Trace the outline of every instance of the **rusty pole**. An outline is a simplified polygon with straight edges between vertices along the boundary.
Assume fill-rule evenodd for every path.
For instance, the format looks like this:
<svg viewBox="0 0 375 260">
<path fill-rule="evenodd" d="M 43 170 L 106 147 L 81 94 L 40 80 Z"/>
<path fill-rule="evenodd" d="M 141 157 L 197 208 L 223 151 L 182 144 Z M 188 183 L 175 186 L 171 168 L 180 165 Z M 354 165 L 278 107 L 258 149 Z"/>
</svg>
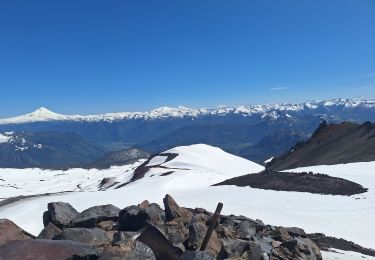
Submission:
<svg viewBox="0 0 375 260">
<path fill-rule="evenodd" d="M 223 204 L 219 202 L 216 209 L 214 214 L 212 217 L 209 222 L 209 227 L 207 231 L 203 241 L 200 248 L 200 251 L 205 251 L 206 249 L 213 232 L 214 229 L 217 223 L 221 211 L 223 207 Z"/>
</svg>

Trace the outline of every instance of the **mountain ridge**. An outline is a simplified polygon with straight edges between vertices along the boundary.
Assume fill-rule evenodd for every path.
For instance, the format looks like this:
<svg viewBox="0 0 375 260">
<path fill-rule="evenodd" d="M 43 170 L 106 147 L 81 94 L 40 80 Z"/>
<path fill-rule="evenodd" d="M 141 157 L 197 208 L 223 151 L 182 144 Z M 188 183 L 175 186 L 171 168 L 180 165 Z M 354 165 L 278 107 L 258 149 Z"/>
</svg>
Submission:
<svg viewBox="0 0 375 260">
<path fill-rule="evenodd" d="M 258 115 L 262 118 L 278 119 L 280 116 L 293 117 L 291 114 L 303 111 L 314 111 L 318 113 L 320 109 L 325 109 L 329 110 L 336 107 L 345 108 L 351 108 L 364 109 L 375 108 L 375 99 L 345 99 L 339 98 L 337 99 L 308 101 L 299 103 L 284 103 L 274 104 L 252 105 L 226 106 L 220 106 L 212 108 L 190 108 L 182 106 L 174 107 L 160 107 L 150 111 L 142 112 L 126 112 L 108 113 L 93 115 L 65 115 L 53 112 L 44 107 L 41 107 L 30 113 L 14 117 L 0 119 L 0 124 L 18 124 L 51 121 L 86 121 L 90 122 L 103 121 L 115 121 L 131 119 L 145 119 L 143 120 L 166 118 L 170 117 L 175 118 L 194 117 L 232 114 L 246 116 Z"/>
<path fill-rule="evenodd" d="M 273 170 L 284 170 L 293 168 L 320 165 L 327 165 L 342 164 L 358 162 L 367 162 L 375 160 L 375 123 L 367 122 L 359 124 L 348 122 L 344 122 L 340 124 L 329 124 L 322 122 L 312 135 L 308 141 L 298 143 L 287 152 L 280 156 L 275 158 L 268 162 L 266 167 Z"/>
</svg>

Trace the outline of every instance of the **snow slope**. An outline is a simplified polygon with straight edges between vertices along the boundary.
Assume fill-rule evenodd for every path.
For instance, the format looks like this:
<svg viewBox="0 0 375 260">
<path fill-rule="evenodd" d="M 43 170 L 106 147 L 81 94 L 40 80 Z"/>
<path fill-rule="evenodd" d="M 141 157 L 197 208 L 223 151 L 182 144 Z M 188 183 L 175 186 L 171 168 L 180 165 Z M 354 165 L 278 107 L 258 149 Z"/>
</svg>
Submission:
<svg viewBox="0 0 375 260">
<path fill-rule="evenodd" d="M 223 186 L 210 186 L 213 184 L 232 177 L 262 170 L 261 166 L 241 158 L 226 153 L 220 149 L 204 145 L 195 145 L 184 147 L 177 147 L 166 152 L 180 154 L 174 159 L 165 163 L 166 156 L 162 156 L 151 163 L 152 167 L 143 178 L 129 184 L 119 189 L 111 189 L 104 191 L 96 191 L 89 189 L 85 192 L 75 192 L 49 196 L 26 199 L 0 208 L 0 218 L 8 218 L 35 235 L 42 229 L 42 214 L 48 202 L 55 201 L 65 201 L 70 203 L 78 210 L 83 210 L 91 206 L 111 203 L 121 208 L 133 204 L 137 204 L 146 199 L 162 205 L 162 198 L 169 192 L 180 204 L 189 207 L 202 207 L 213 211 L 218 201 L 224 202 L 223 214 L 236 214 L 261 219 L 266 223 L 285 226 L 298 226 L 304 228 L 308 232 L 322 232 L 328 235 L 345 238 L 366 247 L 375 248 L 375 179 L 373 171 L 375 167 L 375 162 L 357 163 L 343 165 L 315 166 L 296 170 L 319 172 L 340 177 L 360 183 L 369 189 L 368 193 L 347 197 L 293 192 L 289 192 L 254 189 L 249 187 Z M 122 180 L 131 179 L 132 172 L 123 172 Z M 39 188 L 35 187 L 35 192 L 39 192 L 43 186 L 42 182 Z M 6 176 L 4 171 L 1 176 Z"/>
<path fill-rule="evenodd" d="M 87 121 L 91 122 L 96 121 L 112 121 L 130 119 L 146 119 L 169 118 L 198 117 L 208 115 L 217 115 L 236 114 L 246 116 L 258 115 L 262 118 L 269 118 L 274 120 L 285 114 L 286 117 L 293 117 L 290 113 L 309 111 L 313 113 L 321 113 L 321 110 L 331 110 L 335 108 L 339 108 L 350 109 L 355 108 L 368 109 L 375 108 L 375 100 L 349 99 L 334 99 L 330 100 L 321 100 L 292 104 L 283 104 L 248 105 L 234 106 L 221 106 L 214 108 L 189 108 L 182 106 L 174 107 L 162 107 L 146 112 L 128 112 L 110 113 L 95 115 L 64 115 L 56 113 L 42 107 L 31 113 L 11 118 L 0 119 L 0 124 L 14 124 L 51 121 Z"/>
<path fill-rule="evenodd" d="M 324 260 L 375 260 L 375 257 L 364 255 L 356 252 L 339 250 L 338 249 L 334 249 L 334 251 L 328 251 L 330 252 L 324 251 L 320 251 L 322 252 L 322 256 Z"/>
</svg>

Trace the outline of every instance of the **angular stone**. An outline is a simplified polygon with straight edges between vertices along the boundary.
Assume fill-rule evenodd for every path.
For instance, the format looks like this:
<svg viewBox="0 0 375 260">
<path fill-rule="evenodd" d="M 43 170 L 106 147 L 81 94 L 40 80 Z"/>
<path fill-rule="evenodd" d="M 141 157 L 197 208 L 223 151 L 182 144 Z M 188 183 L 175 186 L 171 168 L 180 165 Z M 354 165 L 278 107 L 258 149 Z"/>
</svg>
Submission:
<svg viewBox="0 0 375 260">
<path fill-rule="evenodd" d="M 191 220 L 193 213 L 188 210 L 179 206 L 171 196 L 167 194 L 163 200 L 165 211 L 167 221 L 170 221 L 176 219 L 180 219 L 184 222 L 190 222 L 190 218 Z"/>
<path fill-rule="evenodd" d="M 49 223 L 41 232 L 38 236 L 37 238 L 40 239 L 52 239 L 56 236 L 61 234 L 62 232 L 62 230 L 54 225 L 55 224 Z"/>
<path fill-rule="evenodd" d="M 162 259 L 175 260 L 179 259 L 179 254 L 180 256 L 181 249 L 175 247 L 170 240 L 168 240 L 164 233 L 154 225 L 148 224 L 146 228 L 144 229 L 142 233 L 136 240 L 145 244 L 150 247 L 153 251 L 157 259 Z"/>
<path fill-rule="evenodd" d="M 90 245 L 97 246 L 108 244 L 112 241 L 108 238 L 108 237 L 104 231 L 97 228 L 90 229 L 86 228 L 66 228 L 68 229 L 64 229 L 62 233 L 54 238 L 56 240 L 69 240 L 73 241 Z"/>
<path fill-rule="evenodd" d="M 179 259 L 182 260 L 213 260 L 217 259 L 209 252 L 205 251 L 185 251 L 181 256 Z"/>
<path fill-rule="evenodd" d="M 145 227 L 147 224 L 149 220 L 149 216 L 146 212 L 145 209 L 143 209 L 137 206 L 130 206 L 120 211 L 119 216 L 119 230 L 122 231 L 137 231 Z"/>
<path fill-rule="evenodd" d="M 304 230 L 300 228 L 294 227 L 287 227 L 286 229 L 289 234 L 289 235 L 294 236 L 299 236 L 305 238 L 307 236 Z"/>
<path fill-rule="evenodd" d="M 196 222 L 189 225 L 189 237 L 187 242 L 188 248 L 192 250 L 196 250 L 200 247 L 203 240 L 207 231 L 207 226 L 200 222 Z"/>
<path fill-rule="evenodd" d="M 19 227 L 13 222 L 7 219 L 0 219 L 0 246 L 14 240 L 21 240 L 30 239 L 34 237 L 25 231 Z"/>
<path fill-rule="evenodd" d="M 237 227 L 237 231 L 240 239 L 249 240 L 256 234 L 256 226 L 253 222 L 249 221 L 243 221 L 239 223 Z"/>
<path fill-rule="evenodd" d="M 260 244 L 254 242 L 250 242 L 250 251 L 249 260 L 263 260 L 263 253 L 262 248 Z"/>
<path fill-rule="evenodd" d="M 169 221 L 171 222 L 167 222 L 164 226 L 165 233 L 167 238 L 174 244 L 176 244 L 183 243 L 186 239 L 189 234 L 189 232 L 187 228 L 185 228 L 185 225 L 181 222 L 173 221 Z"/>
<path fill-rule="evenodd" d="M 166 219 L 164 210 L 157 204 L 155 203 L 150 203 L 148 207 L 144 208 L 145 211 L 148 216 L 148 221 L 153 224 L 155 225 L 159 225 L 165 222 Z"/>
<path fill-rule="evenodd" d="M 148 200 L 143 201 L 141 204 L 140 204 L 137 206 L 143 209 L 147 208 L 147 206 L 148 208 L 150 204 Z"/>
<path fill-rule="evenodd" d="M 226 252 L 225 253 L 225 258 L 233 258 L 242 256 L 245 252 L 250 250 L 250 245 L 248 241 L 237 239 L 238 240 L 230 239 L 223 239 L 223 246 L 222 251 Z"/>
<path fill-rule="evenodd" d="M 141 233 L 135 232 L 130 232 L 122 231 L 118 231 L 113 237 L 113 243 L 126 243 L 135 241 L 136 239 L 140 234 Z"/>
<path fill-rule="evenodd" d="M 116 228 L 117 226 L 117 222 L 115 222 L 111 220 L 105 220 L 107 221 L 102 221 L 96 224 L 96 227 L 106 231 L 110 231 L 118 229 Z"/>
<path fill-rule="evenodd" d="M 132 241 L 134 242 L 129 242 L 126 246 L 122 245 L 109 245 L 104 247 L 100 255 L 99 260 L 139 260 L 143 259 L 148 260 L 156 260 L 155 255 L 151 249 L 151 248 L 141 242 L 137 241 Z"/>
<path fill-rule="evenodd" d="M 276 227 L 275 230 L 272 231 L 272 235 L 273 239 L 274 239 L 281 242 L 288 241 L 292 239 L 288 232 L 286 228 L 282 227 Z"/>
<path fill-rule="evenodd" d="M 112 220 L 110 221 L 117 221 L 119 217 L 120 209 L 111 204 L 107 204 L 109 205 L 104 205 L 91 207 L 83 211 L 74 217 L 71 222 L 70 226 L 73 227 L 79 227 L 92 228 L 96 226 L 99 222 Z"/>
<path fill-rule="evenodd" d="M 64 226 L 68 226 L 72 219 L 78 215 L 79 214 L 69 203 L 59 202 L 51 202 L 53 203 L 48 203 L 48 211 L 46 211 L 43 215 L 43 220 L 44 226 L 46 226 L 51 222 L 55 225 L 60 228 L 63 228 Z"/>
<path fill-rule="evenodd" d="M 77 257 L 73 259 L 84 259 L 91 260 L 98 259 L 98 253 L 96 249 L 90 246 L 71 241 L 62 241 L 39 239 L 34 240 L 24 240 L 12 241 L 0 247 L 0 259 L 22 260 L 29 259 L 45 259 L 64 260 L 75 257 Z"/>
</svg>

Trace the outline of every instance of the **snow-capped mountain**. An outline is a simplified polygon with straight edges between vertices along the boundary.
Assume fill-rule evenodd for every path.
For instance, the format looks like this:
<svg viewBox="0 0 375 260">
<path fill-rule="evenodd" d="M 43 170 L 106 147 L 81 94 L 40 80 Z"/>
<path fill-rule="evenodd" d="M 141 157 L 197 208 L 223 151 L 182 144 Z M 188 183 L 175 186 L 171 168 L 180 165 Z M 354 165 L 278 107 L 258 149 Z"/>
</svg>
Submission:
<svg viewBox="0 0 375 260">
<path fill-rule="evenodd" d="M 118 150 L 129 147 L 136 147 L 151 153 L 158 153 L 177 146 L 203 143 L 219 147 L 229 152 L 257 162 L 262 162 L 272 156 L 277 156 L 288 150 L 297 142 L 307 140 L 323 119 L 331 123 L 339 123 L 343 121 L 362 123 L 366 121 L 375 121 L 375 100 L 334 99 L 326 101 L 313 101 L 295 104 L 251 105 L 246 106 L 207 108 L 194 109 L 183 107 L 172 108 L 164 107 L 147 112 L 130 112 L 83 116 L 79 115 L 60 115 L 43 108 L 32 113 L 18 117 L 0 120 L 0 132 L 18 131 L 33 132 L 49 131 L 60 132 L 72 132 L 93 143 L 97 143 L 109 150 Z"/>
<path fill-rule="evenodd" d="M 39 108 L 32 113 L 10 118 L 0 119 L 0 124 L 15 124 L 39 122 L 50 121 L 86 121 L 90 122 L 101 121 L 114 121 L 130 119 L 146 119 L 176 118 L 224 115 L 233 114 L 237 115 L 248 116 L 258 115 L 262 118 L 268 117 L 272 119 L 276 119 L 283 115 L 291 118 L 293 113 L 312 112 L 319 113 L 326 110 L 329 111 L 337 108 L 344 109 L 370 109 L 375 108 L 375 100 L 349 99 L 333 99 L 322 101 L 312 101 L 301 103 L 292 104 L 284 103 L 280 104 L 252 105 L 243 105 L 234 107 L 228 106 L 222 106 L 214 108 L 189 108 L 181 106 L 175 108 L 171 107 L 162 107 L 146 112 L 128 112 L 110 113 L 95 115 L 64 115 L 53 112 L 44 107 Z"/>
</svg>

